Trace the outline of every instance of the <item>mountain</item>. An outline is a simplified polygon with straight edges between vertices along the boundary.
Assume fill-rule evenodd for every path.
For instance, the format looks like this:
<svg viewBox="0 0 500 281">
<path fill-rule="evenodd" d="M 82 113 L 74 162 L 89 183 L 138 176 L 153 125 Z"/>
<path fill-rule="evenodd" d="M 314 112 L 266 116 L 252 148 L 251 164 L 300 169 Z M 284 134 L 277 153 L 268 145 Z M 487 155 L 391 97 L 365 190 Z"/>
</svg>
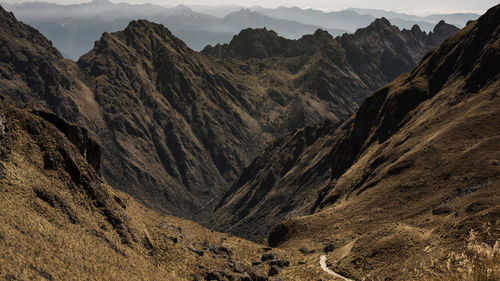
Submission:
<svg viewBox="0 0 500 281">
<path fill-rule="evenodd" d="M 371 279 L 400 280 L 428 280 L 428 273 L 438 278 L 453 279 L 442 272 L 474 269 L 471 257 L 480 243 L 484 249 L 492 249 L 498 242 L 500 207 L 500 170 L 498 162 L 500 147 L 500 99 L 497 92 L 500 87 L 500 73 L 497 66 L 500 62 L 500 6 L 495 6 L 480 18 L 443 42 L 441 46 L 426 55 L 412 72 L 401 75 L 366 99 L 356 114 L 343 122 L 324 124 L 300 129 L 275 141 L 245 169 L 242 175 L 217 205 L 215 217 L 220 227 L 243 236 L 258 239 L 274 224 L 268 236 L 268 245 L 286 248 L 324 249 L 334 271 L 354 280 Z"/>
<path fill-rule="evenodd" d="M 416 57 L 421 57 L 425 52 L 440 44 L 441 41 L 458 30 L 457 28 L 442 21 L 435 25 L 433 31 L 428 34 L 422 32 L 418 26 L 413 26 L 411 30 L 405 30 L 401 31 L 390 23 L 386 18 L 376 20 L 366 28 L 359 29 L 353 36 L 346 34 L 334 39 L 327 31 L 319 29 L 312 34 L 302 36 L 300 39 L 292 40 L 280 37 L 277 33 L 271 30 L 263 29 L 244 29 L 227 44 L 218 44 L 214 46 L 210 45 L 204 48 L 201 52 L 207 55 L 223 58 L 225 57 L 244 58 L 290 57 L 297 56 L 301 54 L 311 55 L 328 47 L 333 46 L 332 41 L 339 42 L 342 47 L 352 41 L 364 41 L 391 40 L 390 44 L 397 45 L 408 45 L 408 40 L 417 45 L 409 47 L 414 49 L 407 51 L 410 53 L 417 53 Z M 350 45 L 349 48 L 357 48 L 354 46 Z M 379 38 L 380 35 L 385 38 Z M 383 49 L 382 45 L 379 49 Z"/>
<path fill-rule="evenodd" d="M 341 120 L 353 113 L 369 92 L 376 89 L 392 79 L 401 72 L 410 70 L 425 53 L 439 43 L 423 32 L 400 31 L 385 20 L 379 20 L 366 29 L 335 41 L 322 31 L 301 40 L 293 55 L 284 59 L 262 58 L 259 62 L 243 60 L 211 58 L 191 50 L 163 26 L 143 20 L 131 22 L 123 32 L 104 33 L 92 51 L 81 57 L 77 64 L 63 58 L 36 30 L 16 21 L 12 15 L 4 12 L 1 19 L 5 27 L 1 33 L 4 53 L 0 83 L 11 86 L 3 87 L 1 93 L 16 104 L 28 101 L 44 105 L 64 118 L 84 125 L 94 134 L 103 148 L 102 173 L 108 183 L 132 195 L 147 206 L 183 217 L 204 221 L 216 201 L 238 177 L 244 167 L 276 137 L 309 123 L 321 123 L 324 119 Z M 317 41 L 310 39 L 317 37 L 328 43 L 324 50 L 313 51 Z M 379 40 L 378 47 L 365 50 Z M 448 34 L 435 34 L 444 38 Z"/>
<path fill-rule="evenodd" d="M 310 34 L 319 29 L 327 30 L 333 37 L 367 26 L 377 18 L 385 17 L 400 28 L 410 29 L 415 23 L 424 31 L 432 31 L 434 25 L 443 19 L 447 22 L 463 27 L 468 19 L 476 19 L 477 15 L 461 15 L 457 14 L 447 15 L 435 15 L 424 18 L 396 13 L 368 11 L 363 15 L 364 10 L 347 10 L 326 13 L 318 10 L 280 7 L 273 9 L 268 9 L 260 7 L 243 8 L 238 6 L 228 6 L 212 7 L 179 5 L 175 7 L 166 7 L 149 4 L 138 4 L 114 3 L 107 1 L 94 1 L 86 3 L 71 5 L 60 5 L 42 2 L 33 2 L 18 4 L 1 4 L 9 11 L 13 12 L 20 20 L 35 27 L 45 36 L 68 58 L 75 60 L 92 48 L 95 41 L 99 39 L 103 32 L 112 32 L 123 30 L 131 20 L 145 19 L 165 25 L 173 34 L 181 39 L 191 48 L 195 50 L 202 50 L 205 46 L 229 42 L 231 38 L 243 29 L 250 28 L 265 28 L 274 30 L 281 36 L 290 39 L 297 39 L 306 34 Z"/>
<path fill-rule="evenodd" d="M 319 147 L 311 147 L 311 152 L 304 152 L 306 156 L 300 158 L 308 143 L 313 143 L 319 138 L 318 142 L 321 147 L 333 145 L 324 139 L 322 134 L 312 127 L 294 133 L 275 142 L 265 152 L 270 158 L 279 158 L 280 168 L 273 168 L 274 162 L 262 157 L 255 159 L 220 201 L 216 209 L 220 209 L 216 215 L 213 223 L 226 231 L 230 231 L 240 236 L 258 241 L 262 241 L 273 226 L 284 218 L 298 214 L 303 215 L 309 213 L 314 204 L 314 200 L 302 200 L 316 195 L 303 186 L 309 186 L 317 191 L 321 189 L 330 178 L 325 174 L 320 176 L 310 171 L 314 167 L 323 172 L 329 170 L 325 154 L 322 158 L 318 156 Z M 402 72 L 409 71 L 428 50 L 439 44 L 438 38 L 444 38 L 457 29 L 442 22 L 435 27 L 434 31 L 428 35 L 416 27 L 409 31 L 401 31 L 384 19 L 378 19 L 365 29 L 361 29 L 352 35 L 346 35 L 330 40 L 318 38 L 327 38 L 327 33 L 318 30 L 314 35 L 297 40 L 280 40 L 274 33 L 263 30 L 247 30 L 234 37 L 230 44 L 203 49 L 206 54 L 211 52 L 223 57 L 227 56 L 242 57 L 245 52 L 255 57 L 275 56 L 286 57 L 300 46 L 300 50 L 311 50 L 323 54 L 340 54 L 347 65 L 342 68 L 350 69 L 372 90 L 378 89 L 379 85 L 377 81 L 390 81 Z M 267 201 L 267 193 L 274 186 L 282 186 L 288 186 L 286 193 L 292 196 L 280 194 L 280 198 L 289 198 L 285 201 L 275 198 L 271 195 Z M 301 166 L 299 172 L 288 179 L 287 174 L 294 162 Z M 320 89 L 333 89 L 345 81 L 338 81 Z M 260 184 L 267 192 L 254 193 Z M 308 89 L 314 89 L 319 84 L 308 83 Z M 375 57 L 383 58 L 382 63 L 369 59 Z M 262 50 L 262 45 L 271 48 Z M 287 138 L 296 138 L 296 141 L 291 141 Z M 322 65 L 316 61 L 314 65 Z M 312 74 L 306 77 L 316 77 Z M 281 159 L 277 155 L 284 155 Z M 400 46 L 406 46 L 406 50 Z"/>
<path fill-rule="evenodd" d="M 436 14 L 424 17 L 381 10 L 371 9 L 350 8 L 345 10 L 326 12 L 320 10 L 308 9 L 304 9 L 297 7 L 279 7 L 274 9 L 259 7 L 251 7 L 252 10 L 271 17 L 279 19 L 295 20 L 302 23 L 316 25 L 325 28 L 335 28 L 344 30 L 351 32 L 357 29 L 365 26 L 377 18 L 386 18 L 392 23 L 402 29 L 404 28 L 409 29 L 416 24 L 424 31 L 432 31 L 435 24 L 442 20 L 459 27 L 464 27 L 467 21 L 476 19 L 480 16 L 476 14 Z"/>
<path fill-rule="evenodd" d="M 297 7 L 284 7 L 282 6 L 274 9 L 273 8 L 252 7 L 253 10 L 263 15 L 279 19 L 294 20 L 308 24 L 320 26 L 324 28 L 335 28 L 352 32 L 359 28 L 369 25 L 376 17 L 369 15 L 361 15 L 356 12 L 344 10 L 345 11 L 331 12 L 324 12 L 319 10 L 309 9 L 304 9 Z"/>
<path fill-rule="evenodd" d="M 249 29 L 243 30 L 231 40 L 229 44 L 219 44 L 215 46 L 207 45 L 201 52 L 206 55 L 222 58 L 231 57 L 243 59 L 254 58 L 287 57 L 292 57 L 302 55 L 306 55 L 310 56 L 322 49 L 332 42 L 333 37 L 326 31 L 319 29 L 310 35 L 305 35 L 301 38 L 297 40 L 292 40 L 281 37 L 275 32 L 266 28 L 260 29 Z"/>
<path fill-rule="evenodd" d="M 10 102 L 17 104 L 32 103 L 40 103 L 59 113 L 65 119 L 84 123 L 99 116 L 99 110 L 93 99 L 93 94 L 87 86 L 81 79 L 82 75 L 77 65 L 73 62 L 64 59 L 59 52 L 42 34 L 32 27 L 18 22 L 12 14 L 0 8 L 0 38 L 1 42 L 0 61 L 0 86 L 2 94 L 6 95 Z"/>
<path fill-rule="evenodd" d="M 234 32 L 235 30 L 239 31 L 246 28 L 261 28 L 265 27 L 276 31 L 280 36 L 292 39 L 300 38 L 303 35 L 312 33 L 321 26 L 302 23 L 294 19 L 278 19 L 270 17 L 248 9 L 241 9 L 240 11 L 234 12 L 229 14 L 221 20 L 222 28 L 230 28 L 230 30 Z M 346 30 L 335 28 L 326 28 L 334 36 L 340 35 L 346 32 Z"/>
<path fill-rule="evenodd" d="M 228 42 L 234 34 L 245 28 L 266 27 L 275 30 L 282 36 L 290 38 L 297 38 L 305 34 L 311 33 L 320 27 L 305 24 L 291 20 L 283 20 L 271 18 L 245 9 L 233 12 L 222 18 L 192 11 L 189 7 L 182 5 L 171 8 L 167 8 L 150 4 L 135 5 L 124 3 L 115 4 L 108 1 L 93 1 L 88 3 L 69 5 L 62 5 L 40 2 L 34 2 L 18 4 L 2 4 L 6 9 L 15 13 L 19 19 L 41 31 L 59 50 L 75 61 L 83 54 L 92 49 L 94 42 L 100 38 L 103 32 L 112 32 L 123 30 L 131 20 L 145 19 L 163 24 L 169 28 L 174 34 L 184 41 L 193 49 L 200 50 L 207 45 Z M 329 32 L 338 35 L 346 31 L 332 28 Z"/>
<path fill-rule="evenodd" d="M 231 13 L 236 12 L 240 10 L 245 8 L 244 6 L 236 5 L 219 5 L 215 6 L 203 5 L 189 5 L 189 6 L 192 10 L 197 12 L 214 16 L 221 18 L 225 17 Z"/>
<path fill-rule="evenodd" d="M 382 10 L 372 9 L 350 8 L 347 10 L 356 12 L 363 15 L 370 15 L 376 17 L 384 17 L 392 19 L 399 19 L 411 21 L 422 21 L 430 23 L 436 23 L 442 20 L 459 27 L 463 27 L 469 20 L 475 20 L 481 15 L 472 13 L 464 13 L 442 14 L 434 14 L 427 16 L 418 16 L 395 12 Z"/>
</svg>

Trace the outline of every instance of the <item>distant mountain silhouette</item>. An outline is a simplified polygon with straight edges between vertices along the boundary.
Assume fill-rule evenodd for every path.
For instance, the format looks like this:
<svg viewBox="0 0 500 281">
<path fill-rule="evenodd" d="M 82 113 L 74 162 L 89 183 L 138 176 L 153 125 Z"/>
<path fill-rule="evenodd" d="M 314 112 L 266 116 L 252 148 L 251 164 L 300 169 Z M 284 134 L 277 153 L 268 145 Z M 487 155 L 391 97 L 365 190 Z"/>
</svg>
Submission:
<svg viewBox="0 0 500 281">
<path fill-rule="evenodd" d="M 423 30 L 428 32 L 432 30 L 435 24 L 442 20 L 459 27 L 464 27 L 467 21 L 476 19 L 480 16 L 476 14 L 437 14 L 423 17 L 379 10 L 350 8 L 346 10 L 330 12 L 326 12 L 312 9 L 304 9 L 297 7 L 280 7 L 273 9 L 258 7 L 252 7 L 251 9 L 265 15 L 276 18 L 283 19 L 292 19 L 304 23 L 316 25 L 326 28 L 337 28 L 346 30 L 350 32 L 367 25 L 375 19 L 383 17 L 388 19 L 392 23 L 402 29 L 404 28 L 409 29 L 416 24 Z"/>
<path fill-rule="evenodd" d="M 12 5 L 4 4 L 6 9 L 15 13 L 19 19 L 35 27 L 48 37 L 59 50 L 71 59 L 76 60 L 91 49 L 95 41 L 99 39 L 103 32 L 112 32 L 124 29 L 131 20 L 145 19 L 163 24 L 169 28 L 174 34 L 183 40 L 193 49 L 200 50 L 207 45 L 228 42 L 234 34 L 245 28 L 260 28 L 265 27 L 275 30 L 282 36 L 289 38 L 298 38 L 305 34 L 312 33 L 320 27 L 301 23 L 291 20 L 283 20 L 271 18 L 246 9 L 233 12 L 222 18 L 194 12 L 189 7 L 182 5 L 172 8 L 166 8 L 149 4 L 135 5 L 123 3 L 116 4 L 103 0 L 74 5 L 59 5 L 41 2 L 26 3 Z M 335 35 L 339 35 L 346 31 L 332 28 L 328 31 Z"/>
<path fill-rule="evenodd" d="M 364 14 L 371 15 L 377 17 L 385 17 L 391 19 L 399 19 L 409 21 L 420 21 L 430 23 L 436 23 L 442 20 L 459 27 L 464 27 L 466 23 L 470 20 L 475 20 L 481 15 L 473 13 L 463 13 L 441 14 L 434 14 L 427 16 L 418 16 L 381 10 L 373 9 L 348 8 L 347 10 L 356 12 L 360 14 Z"/>
</svg>

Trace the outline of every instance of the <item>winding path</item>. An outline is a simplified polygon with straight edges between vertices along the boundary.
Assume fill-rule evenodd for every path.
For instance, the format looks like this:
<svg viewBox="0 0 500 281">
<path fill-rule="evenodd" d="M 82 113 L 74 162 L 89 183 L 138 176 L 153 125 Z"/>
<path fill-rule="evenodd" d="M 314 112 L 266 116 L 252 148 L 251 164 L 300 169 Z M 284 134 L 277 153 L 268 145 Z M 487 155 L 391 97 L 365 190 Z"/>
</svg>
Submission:
<svg viewBox="0 0 500 281">
<path fill-rule="evenodd" d="M 322 269 L 329 274 L 335 277 L 345 281 L 355 281 L 352 279 L 350 279 L 343 276 L 333 271 L 329 268 L 328 267 L 326 263 L 327 258 L 326 255 L 322 255 L 320 256 L 320 260 L 319 262 Z"/>
</svg>

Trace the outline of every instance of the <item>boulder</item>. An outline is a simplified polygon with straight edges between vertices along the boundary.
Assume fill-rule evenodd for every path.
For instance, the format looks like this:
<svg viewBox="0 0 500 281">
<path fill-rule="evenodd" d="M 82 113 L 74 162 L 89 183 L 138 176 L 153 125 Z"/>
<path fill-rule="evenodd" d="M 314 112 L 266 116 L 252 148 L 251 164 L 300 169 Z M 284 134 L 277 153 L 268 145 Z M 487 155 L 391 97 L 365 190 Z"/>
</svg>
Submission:
<svg viewBox="0 0 500 281">
<path fill-rule="evenodd" d="M 286 237 L 286 236 L 289 232 L 289 228 L 283 224 L 279 224 L 269 233 L 268 240 L 268 245 L 271 247 L 276 247 L 283 243 L 285 241 Z"/>
<path fill-rule="evenodd" d="M 270 267 L 268 274 L 269 276 L 273 276 L 278 275 L 281 271 L 282 269 L 276 265 L 274 265 Z"/>
<path fill-rule="evenodd" d="M 263 255 L 262 254 L 261 260 L 263 261 L 276 260 L 278 259 L 278 255 L 274 253 L 267 253 Z"/>
<path fill-rule="evenodd" d="M 288 267 L 290 264 L 291 263 L 287 260 L 272 260 L 269 264 L 272 266 L 278 266 L 279 268 Z"/>
</svg>

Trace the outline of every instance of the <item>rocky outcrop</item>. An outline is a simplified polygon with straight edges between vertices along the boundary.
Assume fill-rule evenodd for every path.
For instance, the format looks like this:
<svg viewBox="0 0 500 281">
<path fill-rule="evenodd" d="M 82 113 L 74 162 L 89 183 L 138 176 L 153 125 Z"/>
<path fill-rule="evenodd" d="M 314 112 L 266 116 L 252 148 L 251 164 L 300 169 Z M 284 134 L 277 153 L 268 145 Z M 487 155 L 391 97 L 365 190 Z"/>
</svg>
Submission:
<svg viewBox="0 0 500 281">
<path fill-rule="evenodd" d="M 265 29 L 247 29 L 243 30 L 237 35 L 235 35 L 229 44 L 217 45 L 213 47 L 209 45 L 202 50 L 203 54 L 217 57 L 224 57 L 229 56 L 237 58 L 265 58 L 277 56 L 283 53 L 283 51 L 292 40 L 281 37 L 274 31 Z"/>
<path fill-rule="evenodd" d="M 78 148 L 82 156 L 86 158 L 86 159 L 98 174 L 99 173 L 101 158 L 101 149 L 97 142 L 90 136 L 88 130 L 84 128 L 74 124 L 72 124 L 59 117 L 55 114 L 47 111 L 39 110 L 34 110 L 31 112 L 37 115 L 56 126 L 66 137 L 66 138 Z"/>
</svg>

